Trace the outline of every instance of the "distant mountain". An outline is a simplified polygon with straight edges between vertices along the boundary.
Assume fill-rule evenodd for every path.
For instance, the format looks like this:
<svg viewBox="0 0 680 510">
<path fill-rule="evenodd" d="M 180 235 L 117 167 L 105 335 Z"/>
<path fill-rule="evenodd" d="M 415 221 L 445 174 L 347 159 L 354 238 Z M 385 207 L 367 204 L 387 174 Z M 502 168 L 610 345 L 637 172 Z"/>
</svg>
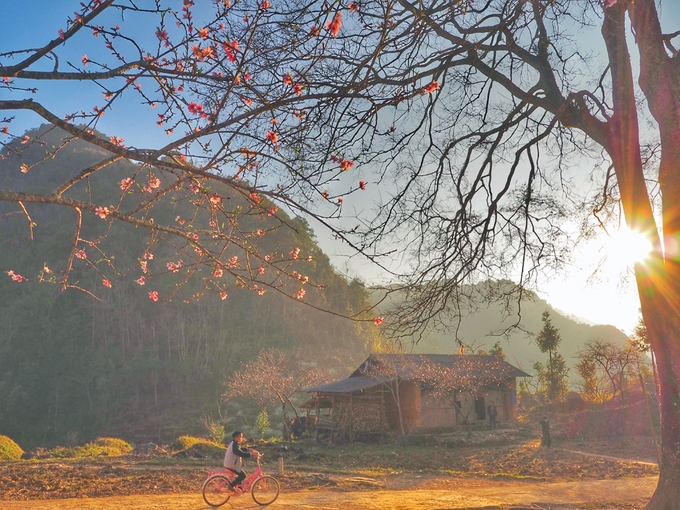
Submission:
<svg viewBox="0 0 680 510">
<path fill-rule="evenodd" d="M 624 345 L 628 337 L 621 331 L 611 325 L 591 325 L 568 316 L 553 308 L 549 303 L 530 291 L 519 307 L 517 302 L 482 304 L 474 308 L 466 307 L 457 330 L 458 338 L 465 344 L 467 352 L 475 352 L 481 349 L 487 351 L 498 341 L 507 356 L 509 362 L 527 372 L 532 374 L 532 366 L 537 361 L 545 363 L 547 355 L 540 352 L 533 338 L 543 327 L 541 319 L 542 313 L 547 310 L 550 314 L 552 324 L 559 330 L 562 340 L 557 349 L 571 368 L 578 362 L 576 358 L 578 352 L 587 341 L 597 339 L 614 342 L 618 345 Z M 414 353 L 458 353 L 460 348 L 455 338 L 456 332 L 452 327 L 450 331 L 432 331 L 425 333 L 418 343 L 412 346 Z M 569 374 L 572 381 L 577 378 L 576 372 L 572 369 Z M 399 298 L 393 297 L 389 303 L 397 302 Z M 411 346 L 406 342 L 405 348 L 409 350 Z"/>
</svg>

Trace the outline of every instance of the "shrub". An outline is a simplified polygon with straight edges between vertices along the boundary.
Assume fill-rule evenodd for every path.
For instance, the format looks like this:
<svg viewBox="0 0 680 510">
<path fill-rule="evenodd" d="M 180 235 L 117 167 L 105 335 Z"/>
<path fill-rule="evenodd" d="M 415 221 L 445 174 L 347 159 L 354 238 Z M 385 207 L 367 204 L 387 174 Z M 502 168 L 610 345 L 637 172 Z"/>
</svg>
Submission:
<svg viewBox="0 0 680 510">
<path fill-rule="evenodd" d="M 168 448 L 173 452 L 177 452 L 185 450 L 204 440 L 200 439 L 201 438 L 185 435 L 178 437 Z"/>
<path fill-rule="evenodd" d="M 11 461 L 20 459 L 24 452 L 13 440 L 6 436 L 0 435 L 0 461 Z"/>
<path fill-rule="evenodd" d="M 131 452 L 133 448 L 130 444 L 123 440 L 118 438 L 97 438 L 96 440 L 83 446 L 71 447 L 65 447 L 57 446 L 51 453 L 53 457 L 64 458 L 79 458 L 88 457 L 111 456 L 120 456 L 125 455 Z"/>
<path fill-rule="evenodd" d="M 260 433 L 260 438 L 263 438 L 265 433 L 270 427 L 270 423 L 268 413 L 266 407 L 260 411 L 257 417 L 256 422 L 256 427 Z"/>
</svg>

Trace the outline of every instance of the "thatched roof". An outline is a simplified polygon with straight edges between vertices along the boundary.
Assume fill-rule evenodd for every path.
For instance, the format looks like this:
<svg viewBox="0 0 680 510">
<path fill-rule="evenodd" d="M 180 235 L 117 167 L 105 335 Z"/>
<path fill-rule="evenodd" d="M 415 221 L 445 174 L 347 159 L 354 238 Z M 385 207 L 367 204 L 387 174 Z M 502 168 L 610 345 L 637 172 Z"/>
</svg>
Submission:
<svg viewBox="0 0 680 510">
<path fill-rule="evenodd" d="M 307 389 L 306 392 L 327 393 L 348 393 L 365 389 L 382 384 L 390 380 L 390 378 L 385 376 L 375 377 L 371 377 L 364 375 L 356 375 L 345 379 L 336 381 Z"/>
<path fill-rule="evenodd" d="M 372 353 L 362 365 L 346 379 L 336 381 L 307 389 L 308 393 L 350 393 L 379 385 L 392 380 L 395 376 L 403 380 L 416 379 L 415 375 L 426 365 L 443 367 L 453 371 L 459 376 L 480 381 L 495 381 L 517 377 L 531 377 L 530 375 L 508 363 L 496 357 L 487 355 L 452 355 L 430 354 L 380 354 Z"/>
<path fill-rule="evenodd" d="M 531 377 L 531 376 L 507 362 L 497 357 L 489 355 L 445 354 L 382 354 L 372 353 L 362 365 L 349 378 L 372 372 L 379 372 L 390 371 L 404 379 L 409 379 L 412 373 L 422 366 L 428 363 L 445 367 L 455 371 L 462 376 L 472 377 L 482 379 L 487 377 L 491 379 L 519 377 Z"/>
</svg>

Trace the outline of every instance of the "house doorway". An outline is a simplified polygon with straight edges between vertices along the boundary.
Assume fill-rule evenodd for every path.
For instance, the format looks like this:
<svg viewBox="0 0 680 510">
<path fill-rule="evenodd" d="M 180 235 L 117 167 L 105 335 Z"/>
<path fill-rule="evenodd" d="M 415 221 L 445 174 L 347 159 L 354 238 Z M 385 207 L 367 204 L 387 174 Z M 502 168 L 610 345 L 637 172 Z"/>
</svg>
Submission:
<svg viewBox="0 0 680 510">
<path fill-rule="evenodd" d="M 475 412 L 478 420 L 486 420 L 486 411 L 485 400 L 483 396 L 480 396 L 475 398 Z"/>
</svg>

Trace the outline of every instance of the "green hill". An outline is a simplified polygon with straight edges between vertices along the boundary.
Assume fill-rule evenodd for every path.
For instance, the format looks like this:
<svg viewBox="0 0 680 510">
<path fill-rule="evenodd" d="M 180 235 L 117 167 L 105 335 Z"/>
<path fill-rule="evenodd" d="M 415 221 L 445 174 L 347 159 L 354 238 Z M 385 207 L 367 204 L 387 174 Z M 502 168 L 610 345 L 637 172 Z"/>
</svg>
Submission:
<svg viewBox="0 0 680 510">
<path fill-rule="evenodd" d="M 90 239 L 107 234 L 97 246 L 104 252 L 115 250 L 117 272 L 111 289 L 103 289 L 101 275 L 77 259 L 69 282 L 100 297 L 99 301 L 82 291 L 71 289 L 62 292 L 57 285 L 36 282 L 36 276 L 46 263 L 56 275 L 63 273 L 74 238 L 76 214 L 72 209 L 45 204 L 24 204 L 34 224 L 32 240 L 27 220 L 17 203 L 0 202 L 0 432 L 16 440 L 23 448 L 87 440 L 100 436 L 117 436 L 133 441 L 168 441 L 180 434 L 205 434 L 200 418 L 209 414 L 219 419 L 224 381 L 245 362 L 254 358 L 263 348 L 274 347 L 295 352 L 301 358 L 351 367 L 367 354 L 376 328 L 315 310 L 288 297 L 301 285 L 294 281 L 264 295 L 236 287 L 223 302 L 216 293 L 195 299 L 205 284 L 200 271 L 185 285 L 178 288 L 169 271 L 160 271 L 153 284 L 165 297 L 177 291 L 173 301 L 154 303 L 148 296 L 149 286 L 138 286 L 139 258 L 148 244 L 148 231 L 115 222 L 111 228 L 93 214 L 84 215 L 81 236 Z M 337 273 L 315 242 L 314 235 L 304 220 L 279 213 L 277 228 L 258 240 L 268 252 L 286 253 L 298 246 L 306 258 L 295 263 L 316 285 L 308 290 L 304 302 L 345 315 L 355 315 L 368 307 L 368 293 L 359 281 L 349 281 Z M 54 158 L 44 156 L 51 147 L 59 147 L 64 133 L 44 127 L 27 134 L 42 141 L 21 151 L 18 140 L 2 151 L 0 162 L 0 189 L 48 192 L 80 171 L 108 156 L 106 152 L 75 141 L 60 149 Z M 111 172 L 98 174 L 67 192 L 69 197 L 115 204 L 121 177 L 136 169 L 133 164 L 120 162 Z M 161 201 L 154 205 L 155 218 L 171 220 L 183 213 L 183 205 Z M 161 246 L 155 253 L 154 266 L 165 270 L 165 260 L 177 260 L 170 246 Z M 96 267 L 108 272 L 107 262 L 94 249 L 88 254 Z M 6 275 L 11 270 L 30 279 L 19 284 Z M 26 174 L 19 172 L 21 163 L 32 164 L 43 160 Z M 234 203 L 238 200 L 226 187 L 219 192 Z M 276 218 L 250 218 L 243 221 L 275 222 Z"/>
</svg>

